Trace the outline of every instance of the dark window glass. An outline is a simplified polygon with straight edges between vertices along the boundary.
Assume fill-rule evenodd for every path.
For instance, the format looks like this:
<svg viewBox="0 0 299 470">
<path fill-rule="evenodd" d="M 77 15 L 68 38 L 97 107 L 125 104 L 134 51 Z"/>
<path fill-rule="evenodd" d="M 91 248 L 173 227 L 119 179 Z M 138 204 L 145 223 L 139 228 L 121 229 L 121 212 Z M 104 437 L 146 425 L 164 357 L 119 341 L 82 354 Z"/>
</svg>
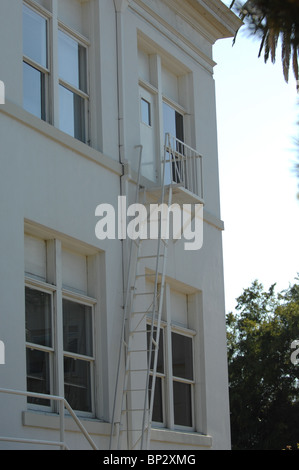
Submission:
<svg viewBox="0 0 299 470">
<path fill-rule="evenodd" d="M 162 388 L 162 381 L 161 377 L 156 377 L 155 384 L 154 398 L 153 409 L 152 420 L 155 422 L 163 423 L 163 409 Z M 151 377 L 150 375 L 149 386 L 149 401 L 151 398 L 152 376 Z"/>
<path fill-rule="evenodd" d="M 51 311 L 51 295 L 41 291 L 36 290 L 26 287 L 25 290 L 25 299 L 26 321 L 26 341 L 32 343 L 43 346 L 52 347 L 52 334 Z"/>
<path fill-rule="evenodd" d="M 87 356 L 92 356 L 92 311 L 91 307 L 78 303 L 64 299 L 63 302 L 63 339 L 64 351 Z"/>
<path fill-rule="evenodd" d="M 64 357 L 64 369 L 65 391 L 65 398 L 73 409 L 82 411 L 91 412 L 91 389 L 90 366 L 89 362 L 69 357 Z"/>
<path fill-rule="evenodd" d="M 177 425 L 192 427 L 192 410 L 191 389 L 191 385 L 189 384 L 173 381 L 173 389 L 174 411 L 174 423 Z"/>
<path fill-rule="evenodd" d="M 32 392 L 46 394 L 50 394 L 50 374 L 49 357 L 49 353 L 43 351 L 27 348 L 26 354 L 27 370 L 27 391 Z M 50 401 L 45 399 L 28 397 L 27 402 L 34 404 L 48 406 L 50 405 Z"/>
<path fill-rule="evenodd" d="M 163 330 L 161 327 L 160 331 L 159 340 L 159 345 L 157 361 L 157 372 L 160 373 L 164 373 L 164 355 L 163 334 Z M 147 325 L 147 336 L 148 352 L 150 349 L 151 325 Z M 151 362 L 150 368 L 153 369 L 154 363 L 154 359 L 155 347 L 156 346 L 152 345 L 152 349 Z M 153 332 L 153 337 L 154 341 L 156 341 L 157 335 L 157 329 L 155 326 Z"/>
<path fill-rule="evenodd" d="M 192 338 L 179 334 L 172 332 L 172 358 L 173 376 L 188 379 L 193 381 L 193 363 L 192 342 Z"/>
</svg>

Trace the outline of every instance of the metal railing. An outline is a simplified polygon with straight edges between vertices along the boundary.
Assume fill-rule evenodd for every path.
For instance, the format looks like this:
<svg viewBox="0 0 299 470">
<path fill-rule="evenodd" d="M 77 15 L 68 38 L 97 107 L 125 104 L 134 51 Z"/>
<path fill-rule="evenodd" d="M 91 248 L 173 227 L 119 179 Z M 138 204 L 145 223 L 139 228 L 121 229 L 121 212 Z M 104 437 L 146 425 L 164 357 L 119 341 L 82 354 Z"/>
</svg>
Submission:
<svg viewBox="0 0 299 470">
<path fill-rule="evenodd" d="M 182 141 L 167 133 L 165 136 L 165 149 L 166 153 L 165 166 L 165 184 L 176 184 L 181 185 L 190 192 L 202 198 L 203 198 L 203 183 L 202 160 L 202 156 L 195 150 Z"/>
<path fill-rule="evenodd" d="M 57 446 L 64 450 L 70 450 L 65 441 L 65 409 L 66 409 L 75 422 L 79 429 L 90 445 L 93 450 L 98 450 L 96 445 L 83 425 L 65 398 L 53 395 L 47 395 L 39 393 L 0 388 L 0 393 L 36 398 L 40 398 L 55 401 L 59 403 L 59 423 L 60 439 L 59 441 L 45 440 L 33 439 L 29 438 L 9 437 L 0 437 L 0 441 L 45 445 L 53 446 Z"/>
</svg>

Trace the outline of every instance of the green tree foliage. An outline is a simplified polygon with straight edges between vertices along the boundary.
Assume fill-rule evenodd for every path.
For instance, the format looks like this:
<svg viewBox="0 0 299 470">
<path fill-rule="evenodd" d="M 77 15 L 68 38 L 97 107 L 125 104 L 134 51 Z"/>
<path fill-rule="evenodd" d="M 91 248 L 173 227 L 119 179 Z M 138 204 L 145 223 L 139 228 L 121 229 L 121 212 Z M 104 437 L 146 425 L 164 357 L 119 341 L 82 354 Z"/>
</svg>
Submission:
<svg viewBox="0 0 299 470">
<path fill-rule="evenodd" d="M 238 11 L 241 18 L 245 22 L 252 33 L 260 38 L 260 42 L 259 57 L 263 52 L 265 63 L 270 57 L 273 63 L 275 63 L 277 47 L 280 41 L 281 47 L 281 54 L 284 78 L 288 83 L 290 67 L 292 67 L 295 78 L 298 82 L 299 71 L 298 67 L 299 45 L 299 0 L 253 0 L 243 1 L 233 0 L 231 6 Z"/>
<path fill-rule="evenodd" d="M 259 282 L 255 280 L 250 287 L 244 290 L 242 294 L 237 300 L 236 312 L 227 315 L 228 354 L 232 442 L 232 450 L 280 450 L 290 446 L 295 449 L 299 440 L 299 365 L 294 364 L 291 360 L 291 354 L 297 354 L 291 347 L 294 340 L 299 340 L 299 284 L 296 283 L 287 290 L 276 294 L 274 284 L 267 292 Z"/>
</svg>

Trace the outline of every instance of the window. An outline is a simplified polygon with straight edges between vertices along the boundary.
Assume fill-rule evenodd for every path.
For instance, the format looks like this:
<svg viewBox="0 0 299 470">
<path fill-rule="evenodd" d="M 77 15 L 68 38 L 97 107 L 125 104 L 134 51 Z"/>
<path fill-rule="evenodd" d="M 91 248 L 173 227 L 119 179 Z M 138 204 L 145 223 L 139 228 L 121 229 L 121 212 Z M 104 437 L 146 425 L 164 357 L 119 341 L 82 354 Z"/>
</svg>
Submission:
<svg viewBox="0 0 299 470">
<path fill-rule="evenodd" d="M 164 148 L 166 134 L 170 135 L 172 147 L 179 156 L 171 154 L 166 155 L 166 161 L 164 181 L 166 185 L 175 182 L 187 186 L 186 178 L 185 145 L 184 147 L 185 138 L 190 136 L 190 119 L 186 116 L 191 116 L 190 107 L 189 71 L 179 66 L 173 60 L 173 64 L 153 49 L 150 54 L 148 44 L 145 38 L 139 37 L 138 60 L 140 97 L 140 139 L 143 146 L 142 163 L 142 175 L 152 181 L 157 182 L 162 178 L 163 166 L 161 162 L 164 157 L 163 146 Z"/>
<path fill-rule="evenodd" d="M 92 321 L 92 307 L 66 299 L 63 299 L 63 335 L 64 357 L 64 375 L 65 397 L 73 409 L 90 412 L 92 408 L 91 383 L 93 360 Z"/>
<path fill-rule="evenodd" d="M 23 5 L 23 104 L 25 109 L 36 116 L 41 119 L 46 120 L 46 111 L 47 89 L 49 71 L 48 66 L 48 23 L 47 19 L 30 8 L 26 5 Z"/>
<path fill-rule="evenodd" d="M 194 371 L 193 348 L 193 339 L 194 331 L 187 328 L 188 324 L 188 296 L 184 294 L 171 290 L 172 298 L 166 297 L 164 319 L 161 323 L 159 339 L 159 345 L 156 376 L 152 420 L 157 425 L 175 429 L 185 428 L 194 429 L 195 425 L 194 410 Z M 153 356 L 150 367 L 149 396 L 149 401 L 151 397 L 151 388 L 153 372 Z M 147 324 L 147 335 L 148 351 L 150 348 L 150 338 L 151 324 Z M 157 338 L 157 327 L 153 328 L 153 338 L 155 342 Z M 176 320 L 180 319 L 180 323 Z"/>
<path fill-rule="evenodd" d="M 80 33 L 72 32 L 69 28 L 63 29 L 59 19 L 54 22 L 52 13 L 39 5 L 38 10 L 24 2 L 23 7 L 23 107 L 30 113 L 57 126 L 62 131 L 83 142 L 88 142 L 88 114 L 89 102 L 87 72 L 87 48 L 88 42 Z M 66 6 L 63 0 L 60 0 L 58 9 L 63 11 Z M 56 77 L 56 72 L 51 72 L 57 69 L 58 79 Z"/>
<path fill-rule="evenodd" d="M 53 311 L 52 294 L 42 290 L 25 287 L 25 294 L 26 328 L 26 347 L 27 379 L 27 389 L 34 392 L 45 394 L 51 394 L 51 384 L 52 380 L 51 373 L 53 369 Z M 48 400 L 28 397 L 28 402 L 43 405 L 49 405 Z"/>
<path fill-rule="evenodd" d="M 184 152 L 183 146 L 184 138 L 184 120 L 183 115 L 176 110 L 176 109 L 165 102 L 163 102 L 163 125 L 164 135 L 168 134 L 176 140 L 171 144 L 175 146 L 175 150 L 181 154 Z M 183 162 L 177 158 L 174 162 L 171 163 L 171 169 L 169 162 L 166 166 L 165 173 L 165 178 L 167 183 L 173 181 L 180 184 L 183 180 L 182 169 Z"/>
<path fill-rule="evenodd" d="M 174 424 L 177 425 L 192 427 L 192 393 L 193 371 L 193 359 L 192 338 L 184 335 L 172 332 L 171 336 L 172 350 L 172 364 L 173 386 L 174 419 Z"/>
<path fill-rule="evenodd" d="M 95 366 L 94 343 L 95 315 L 96 299 L 89 297 L 88 274 L 91 258 L 62 247 L 60 240 L 46 241 L 27 235 L 25 239 L 25 302 L 27 373 L 27 387 L 28 391 L 45 394 L 45 398 L 28 398 L 28 403 L 44 407 L 51 407 L 50 400 L 45 399 L 47 394 L 64 395 L 73 409 L 89 416 L 94 415 L 95 410 L 94 399 L 94 386 Z M 53 267 L 52 273 L 49 266 Z"/>
<path fill-rule="evenodd" d="M 151 126 L 151 105 L 148 101 L 143 98 L 141 98 L 141 117 L 142 123 L 147 125 L 150 126 Z"/>
<path fill-rule="evenodd" d="M 66 33 L 59 29 L 58 55 L 59 59 L 59 116 L 60 129 L 74 137 L 84 142 L 86 139 L 86 123 L 87 101 L 88 100 L 87 89 L 86 48 Z"/>
</svg>

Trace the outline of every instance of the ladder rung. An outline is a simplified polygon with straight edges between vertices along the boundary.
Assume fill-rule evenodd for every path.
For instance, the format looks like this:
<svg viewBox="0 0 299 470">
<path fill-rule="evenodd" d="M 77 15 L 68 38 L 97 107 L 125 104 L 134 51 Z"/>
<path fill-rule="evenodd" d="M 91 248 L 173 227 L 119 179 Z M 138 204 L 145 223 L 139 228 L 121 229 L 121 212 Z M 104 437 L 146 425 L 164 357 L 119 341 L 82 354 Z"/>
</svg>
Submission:
<svg viewBox="0 0 299 470">
<path fill-rule="evenodd" d="M 136 409 L 128 409 L 122 410 L 121 414 L 122 412 L 122 414 L 130 412 L 136 412 L 145 411 L 149 411 L 148 409 L 144 410 L 144 408 L 138 408 Z"/>
<path fill-rule="evenodd" d="M 120 433 L 129 432 L 139 432 L 141 433 L 147 430 L 148 428 L 148 426 L 146 426 L 144 430 L 142 429 L 122 429 L 119 431 Z"/>
<path fill-rule="evenodd" d="M 155 274 L 139 274 L 135 276 L 137 277 L 135 278 L 148 277 L 154 277 L 157 275 Z M 162 273 L 157 273 L 158 275 Z"/>
<path fill-rule="evenodd" d="M 149 352 L 149 350 L 147 349 L 137 349 L 139 350 L 135 349 L 137 350 L 128 350 L 127 352 L 128 354 L 132 353 L 141 352 Z"/>
<path fill-rule="evenodd" d="M 158 255 L 156 254 L 154 255 L 147 255 L 139 256 L 138 259 L 144 259 L 153 258 L 157 258 Z M 163 257 L 165 256 L 164 254 L 160 254 L 159 257 Z"/>
<path fill-rule="evenodd" d="M 145 295 L 154 295 L 155 293 L 156 292 L 142 292 L 138 293 L 139 292 L 132 294 L 136 296 Z M 158 293 L 158 292 L 156 293 L 157 295 Z"/>
<path fill-rule="evenodd" d="M 133 335 L 137 333 L 146 333 L 150 331 L 148 330 L 134 330 L 130 332 L 129 335 Z"/>
<path fill-rule="evenodd" d="M 123 390 L 123 393 L 134 392 L 146 392 L 145 388 L 141 389 L 127 389 Z M 148 387 L 147 391 L 151 391 L 153 389 L 149 388 Z"/>
<path fill-rule="evenodd" d="M 146 310 L 148 311 L 140 311 L 132 312 L 132 315 L 142 314 L 146 315 L 144 314 L 148 314 L 152 313 L 151 310 Z"/>
</svg>

